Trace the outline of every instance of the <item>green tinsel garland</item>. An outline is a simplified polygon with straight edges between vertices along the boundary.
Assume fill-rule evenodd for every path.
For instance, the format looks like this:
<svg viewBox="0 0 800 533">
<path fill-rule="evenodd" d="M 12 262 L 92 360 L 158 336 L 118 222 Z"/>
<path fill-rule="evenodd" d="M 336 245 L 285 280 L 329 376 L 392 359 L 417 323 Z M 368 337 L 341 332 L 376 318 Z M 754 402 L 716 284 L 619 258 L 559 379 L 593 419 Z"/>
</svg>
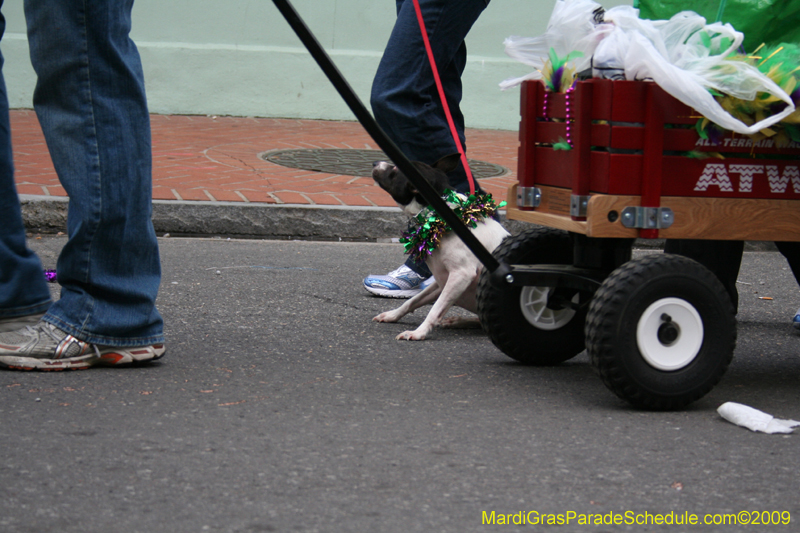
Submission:
<svg viewBox="0 0 800 533">
<path fill-rule="evenodd" d="M 431 208 L 427 207 L 409 221 L 409 229 L 405 232 L 399 241 L 404 244 L 406 253 L 411 255 L 415 260 L 424 261 L 438 246 L 444 234 L 453 229 Z M 443 198 L 464 224 L 471 228 L 477 227 L 478 222 L 485 218 L 493 216 L 496 210 L 505 206 L 505 200 L 496 206 L 491 194 L 487 193 L 480 193 L 467 196 L 447 189 Z"/>
</svg>

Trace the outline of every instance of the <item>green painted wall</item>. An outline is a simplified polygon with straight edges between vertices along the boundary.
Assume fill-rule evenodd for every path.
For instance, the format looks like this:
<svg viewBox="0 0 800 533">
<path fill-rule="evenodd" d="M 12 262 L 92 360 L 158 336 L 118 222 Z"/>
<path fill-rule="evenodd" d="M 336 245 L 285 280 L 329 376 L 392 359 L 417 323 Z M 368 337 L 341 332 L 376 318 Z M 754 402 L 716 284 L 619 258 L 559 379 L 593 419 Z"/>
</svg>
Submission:
<svg viewBox="0 0 800 533">
<path fill-rule="evenodd" d="M 265 0 L 135 0 L 133 37 L 142 54 L 151 111 L 155 113 L 250 116 L 350 120 L 354 118 L 272 3 Z M 508 77 L 526 74 L 530 68 L 505 57 L 502 41 L 509 35 L 535 36 L 544 32 L 555 0 L 493 0 L 468 37 L 469 62 L 464 76 L 465 90 L 463 107 L 469 127 L 515 130 L 518 122 L 518 91 L 499 91 L 497 84 Z M 370 85 L 395 17 L 395 2 L 390 0 L 294 0 L 293 4 L 364 102 L 368 103 Z M 35 78 L 29 62 L 21 0 L 7 0 L 2 9 L 8 24 L 1 46 L 5 61 L 4 71 L 12 108 L 29 107 Z M 616 0 L 602 3 L 606 7 L 630 2 Z"/>
</svg>

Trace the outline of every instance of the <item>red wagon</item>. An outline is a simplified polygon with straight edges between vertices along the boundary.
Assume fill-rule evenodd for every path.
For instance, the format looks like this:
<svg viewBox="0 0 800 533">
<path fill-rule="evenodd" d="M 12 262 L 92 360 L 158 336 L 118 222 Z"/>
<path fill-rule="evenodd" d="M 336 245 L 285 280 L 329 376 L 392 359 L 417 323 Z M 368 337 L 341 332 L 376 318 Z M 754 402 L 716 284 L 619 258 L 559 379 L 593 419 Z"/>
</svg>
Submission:
<svg viewBox="0 0 800 533">
<path fill-rule="evenodd" d="M 652 409 L 678 409 L 702 397 L 718 383 L 732 359 L 736 336 L 733 304 L 717 277 L 696 261 L 670 254 L 654 254 L 632 260 L 631 248 L 635 238 L 800 241 L 800 145 L 793 143 L 779 148 L 771 138 L 758 141 L 732 133 L 714 143 L 698 135 L 696 112 L 674 99 L 653 83 L 594 79 L 578 82 L 568 94 L 547 92 L 539 80 L 522 84 L 518 183 L 509 188 L 507 218 L 537 225 L 509 239 L 494 252 L 499 262 L 514 265 L 514 275 L 526 279 L 498 283 L 487 273 L 482 278 L 478 296 L 479 315 L 493 342 L 510 357 L 531 364 L 556 364 L 586 350 L 606 385 L 616 394 L 635 405 Z"/>
<path fill-rule="evenodd" d="M 699 117 L 651 83 L 599 80 L 580 81 L 568 94 L 547 94 L 540 82 L 526 82 L 522 88 L 522 119 L 520 128 L 519 183 L 509 190 L 508 218 L 535 223 L 536 227 L 507 239 L 491 255 L 437 194 L 398 147 L 382 131 L 287 0 L 273 1 L 370 135 L 484 265 L 478 290 L 478 313 L 492 341 L 511 358 L 534 364 L 552 364 L 571 358 L 586 349 L 604 381 L 617 395 L 638 406 L 654 409 L 678 409 L 705 395 L 718 382 L 732 359 L 736 333 L 732 301 L 715 274 L 691 259 L 665 253 L 631 260 L 634 238 L 800 241 L 800 149 L 794 146 L 778 149 L 766 141 L 755 144 L 731 135 L 711 147 L 692 128 Z M 697 157 L 720 152 L 723 159 Z"/>
</svg>

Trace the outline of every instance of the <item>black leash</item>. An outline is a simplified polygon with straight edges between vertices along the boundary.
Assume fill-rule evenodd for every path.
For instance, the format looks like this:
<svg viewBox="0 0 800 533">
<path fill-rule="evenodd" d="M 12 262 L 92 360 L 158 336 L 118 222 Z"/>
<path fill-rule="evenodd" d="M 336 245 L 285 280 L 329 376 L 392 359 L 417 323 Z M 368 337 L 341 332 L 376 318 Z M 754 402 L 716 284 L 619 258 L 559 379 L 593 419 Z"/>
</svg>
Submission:
<svg viewBox="0 0 800 533">
<path fill-rule="evenodd" d="M 501 265 L 462 222 L 422 176 L 413 164 L 380 127 L 347 82 L 291 4 L 288 0 L 273 0 L 274 3 L 343 99 L 367 132 L 383 151 L 411 181 L 430 205 L 455 232 L 489 272 L 495 273 Z"/>
</svg>

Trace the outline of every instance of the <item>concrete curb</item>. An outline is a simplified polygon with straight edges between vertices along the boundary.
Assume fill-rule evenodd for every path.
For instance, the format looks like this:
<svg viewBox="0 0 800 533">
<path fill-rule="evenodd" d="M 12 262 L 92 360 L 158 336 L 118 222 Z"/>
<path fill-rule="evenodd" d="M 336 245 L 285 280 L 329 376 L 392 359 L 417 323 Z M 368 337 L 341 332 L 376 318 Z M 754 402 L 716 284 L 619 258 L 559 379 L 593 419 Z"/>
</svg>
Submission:
<svg viewBox="0 0 800 533">
<path fill-rule="evenodd" d="M 246 238 L 370 241 L 396 236 L 405 224 L 406 218 L 400 210 L 395 208 L 331 206 L 308 206 L 214 202 L 163 201 L 153 200 L 153 223 L 158 234 L 168 233 L 173 236 L 224 236 Z M 25 226 L 30 231 L 44 233 L 54 233 L 66 231 L 68 198 L 21 195 L 20 199 Z"/>
<path fill-rule="evenodd" d="M 153 200 L 153 221 L 156 232 L 160 235 L 168 233 L 172 236 L 222 236 L 244 238 L 362 241 L 371 242 L 398 237 L 407 224 L 407 218 L 399 208 L 369 207 L 285 205 L 267 204 L 250 204 L 233 202 L 165 201 Z M 25 227 L 31 232 L 48 233 L 66 232 L 68 198 L 20 195 Z M 511 233 L 522 230 L 527 224 L 507 220 L 505 224 Z"/>
<path fill-rule="evenodd" d="M 153 200 L 153 221 L 156 233 L 174 236 L 222 236 L 238 238 L 290 239 L 329 241 L 334 240 L 372 242 L 398 237 L 407 224 L 407 217 L 397 208 L 371 207 L 284 205 L 276 204 L 252 204 L 232 202 L 173 201 Z M 63 197 L 51 197 L 28 195 L 20 195 L 23 219 L 29 232 L 49 233 L 66 232 L 68 198 Z M 505 213 L 501 211 L 501 220 L 510 233 L 518 233 L 531 226 L 527 223 L 505 220 Z M 745 251 L 777 251 L 772 242 L 746 242 Z M 664 239 L 646 240 L 638 239 L 635 248 L 663 249 Z"/>
<path fill-rule="evenodd" d="M 226 203 L 220 202 L 183 202 L 161 201 L 153 204 L 153 222 L 158 233 L 169 233 L 174 236 L 183 235 L 224 235 L 230 237 L 244 237 L 282 239 L 371 241 L 398 235 L 407 220 L 399 209 L 386 208 L 313 206 Z"/>
</svg>

